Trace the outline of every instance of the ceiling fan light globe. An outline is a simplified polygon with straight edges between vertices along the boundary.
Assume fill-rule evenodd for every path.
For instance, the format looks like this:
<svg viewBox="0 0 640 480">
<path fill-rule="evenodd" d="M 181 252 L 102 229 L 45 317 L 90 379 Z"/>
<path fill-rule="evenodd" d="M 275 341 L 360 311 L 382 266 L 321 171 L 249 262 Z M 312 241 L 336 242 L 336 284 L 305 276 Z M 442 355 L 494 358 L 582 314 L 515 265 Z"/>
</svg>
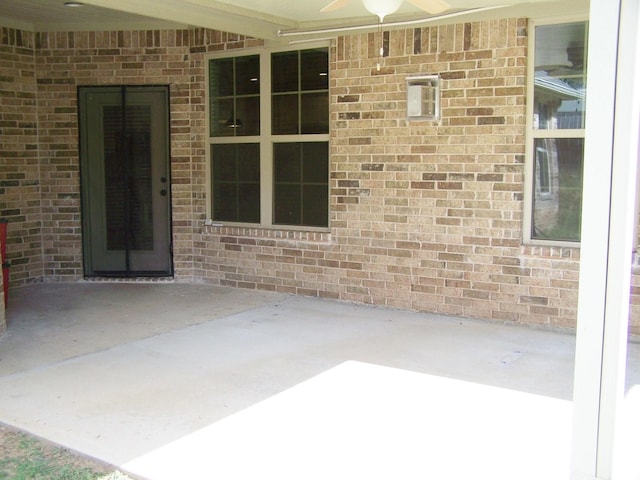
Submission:
<svg viewBox="0 0 640 480">
<path fill-rule="evenodd" d="M 381 22 L 385 16 L 391 14 L 395 12 L 399 9 L 401 5 L 403 0 L 361 0 L 366 9 L 371 13 L 377 15 L 380 19 Z"/>
</svg>

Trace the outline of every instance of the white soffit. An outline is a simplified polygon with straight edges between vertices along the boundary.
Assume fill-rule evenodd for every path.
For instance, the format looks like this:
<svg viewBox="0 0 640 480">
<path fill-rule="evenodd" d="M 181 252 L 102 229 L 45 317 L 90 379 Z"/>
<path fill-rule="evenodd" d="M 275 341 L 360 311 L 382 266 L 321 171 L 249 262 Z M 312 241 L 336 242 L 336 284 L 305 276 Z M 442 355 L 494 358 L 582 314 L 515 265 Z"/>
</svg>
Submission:
<svg viewBox="0 0 640 480">
<path fill-rule="evenodd" d="M 16 1 L 0 0 L 0 26 L 38 32 L 49 31 L 56 31 L 60 32 L 85 30 L 89 31 L 96 30 L 154 29 L 175 28 L 180 26 L 175 19 L 171 21 L 163 20 L 147 15 L 136 15 L 122 11 L 85 4 L 85 6 L 78 8 L 64 7 L 64 0 L 22 0 Z"/>
<path fill-rule="evenodd" d="M 309 0 L 301 1 L 279 0 L 135 0 L 82 0 L 86 7 L 76 8 L 64 7 L 64 0 L 0 0 L 0 25 L 32 31 L 71 31 L 181 28 L 188 26 L 202 27 L 267 39 L 276 39 L 278 30 L 336 27 L 370 24 L 375 24 L 376 18 L 367 12 L 360 0 L 352 0 L 343 8 L 330 12 L 319 12 L 330 0 Z M 509 17 L 567 17 L 588 14 L 588 0 L 448 0 L 452 8 L 447 13 L 476 8 L 508 4 L 507 7 L 480 13 L 471 13 L 451 19 L 435 20 L 432 24 L 443 23 L 464 22 Z M 428 20 L 431 16 L 404 1 L 398 12 L 384 19 L 390 22 L 400 20 L 423 19 Z"/>
</svg>

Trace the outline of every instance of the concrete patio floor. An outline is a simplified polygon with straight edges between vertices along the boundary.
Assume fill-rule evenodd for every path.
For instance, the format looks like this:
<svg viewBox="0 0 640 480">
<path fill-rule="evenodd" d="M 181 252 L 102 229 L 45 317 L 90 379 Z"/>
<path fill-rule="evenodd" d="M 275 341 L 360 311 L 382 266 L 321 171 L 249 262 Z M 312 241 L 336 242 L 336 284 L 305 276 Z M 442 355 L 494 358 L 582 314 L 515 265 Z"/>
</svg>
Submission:
<svg viewBox="0 0 640 480">
<path fill-rule="evenodd" d="M 114 465 L 139 478 L 152 480 L 210 478 L 239 479 L 259 478 L 298 479 L 419 478 L 564 479 L 568 476 L 574 344 L 573 335 L 466 319 L 425 314 L 266 292 L 174 283 L 83 282 L 71 284 L 41 284 L 10 290 L 7 334 L 0 339 L 0 421 Z M 629 345 L 628 387 L 636 395 L 640 377 L 640 344 Z M 635 431 L 637 418 L 634 408 L 628 424 Z"/>
</svg>

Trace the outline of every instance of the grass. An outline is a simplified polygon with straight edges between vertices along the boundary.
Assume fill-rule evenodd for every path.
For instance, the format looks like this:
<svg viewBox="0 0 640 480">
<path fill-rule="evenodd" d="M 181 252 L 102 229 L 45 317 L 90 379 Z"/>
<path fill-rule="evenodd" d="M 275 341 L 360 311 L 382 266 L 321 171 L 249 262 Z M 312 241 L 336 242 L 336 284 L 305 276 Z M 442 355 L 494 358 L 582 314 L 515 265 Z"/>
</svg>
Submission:
<svg viewBox="0 0 640 480">
<path fill-rule="evenodd" d="M 130 478 L 108 466 L 92 459 L 74 453 L 60 447 L 55 446 L 21 432 L 16 431 L 0 426 L 0 480 L 130 480 Z"/>
</svg>

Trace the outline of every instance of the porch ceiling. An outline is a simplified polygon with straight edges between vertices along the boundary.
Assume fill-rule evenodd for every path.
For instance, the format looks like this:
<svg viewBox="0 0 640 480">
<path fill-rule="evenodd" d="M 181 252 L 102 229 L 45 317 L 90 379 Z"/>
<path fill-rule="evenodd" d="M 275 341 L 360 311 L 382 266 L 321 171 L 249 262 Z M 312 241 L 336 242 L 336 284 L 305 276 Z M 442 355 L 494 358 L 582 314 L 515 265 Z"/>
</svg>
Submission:
<svg viewBox="0 0 640 480">
<path fill-rule="evenodd" d="M 84 7 L 72 8 L 64 6 L 65 0 L 0 0 L 0 25 L 31 31 L 70 31 L 172 28 L 189 26 L 203 27 L 268 39 L 278 39 L 278 30 L 338 27 L 375 24 L 376 17 L 368 13 L 360 0 L 352 0 L 343 8 L 330 12 L 320 12 L 331 0 L 136 0 L 83 0 Z M 537 17 L 567 15 L 587 15 L 589 0 L 448 0 L 451 8 L 446 14 L 484 7 L 501 7 L 494 10 L 479 12 L 469 12 L 460 17 L 466 21 L 496 17 L 520 16 Z M 439 21 L 408 2 L 403 2 L 398 12 L 385 18 L 385 22 L 424 19 L 426 23 Z"/>
</svg>

